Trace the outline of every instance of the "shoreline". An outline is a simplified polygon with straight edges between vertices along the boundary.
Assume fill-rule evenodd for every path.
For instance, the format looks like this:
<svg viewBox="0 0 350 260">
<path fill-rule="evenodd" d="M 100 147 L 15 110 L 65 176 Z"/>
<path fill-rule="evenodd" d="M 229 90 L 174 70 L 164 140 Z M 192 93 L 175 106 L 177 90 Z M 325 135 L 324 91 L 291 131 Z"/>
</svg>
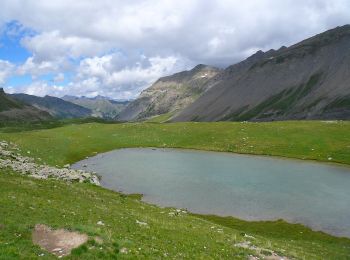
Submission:
<svg viewBox="0 0 350 260">
<path fill-rule="evenodd" d="M 350 236 L 346 236 L 335 233 L 337 232 L 332 233 L 331 231 L 327 232 L 327 231 L 321 229 L 317 229 L 309 225 L 303 223 L 297 220 L 293 221 L 280 217 L 260 219 L 258 217 L 254 219 L 250 219 L 230 214 L 219 214 L 212 212 L 208 211 L 204 211 L 185 208 L 190 214 L 206 216 L 214 216 L 225 219 L 230 217 L 240 221 L 244 221 L 249 223 L 263 223 L 267 222 L 276 223 L 282 220 L 286 223 L 290 225 L 300 225 L 314 232 L 321 232 L 328 235 L 333 237 L 344 238 L 350 239 Z M 288 160 L 296 162 L 301 162 L 297 159 L 282 158 L 278 157 L 273 159 L 273 156 L 264 156 L 244 154 L 237 154 L 229 152 L 222 152 L 202 150 L 190 149 L 167 148 L 151 147 L 133 147 L 131 148 L 121 148 L 106 152 L 97 154 L 96 155 L 77 162 L 74 164 L 72 164 L 73 169 L 84 169 L 81 167 L 86 167 L 84 162 L 95 158 L 102 157 L 106 154 L 125 149 L 136 149 L 136 150 L 140 149 L 159 150 L 165 152 L 174 150 L 186 152 L 216 153 L 224 153 L 228 156 L 260 157 L 264 159 L 279 160 Z M 133 191 L 129 192 L 119 187 L 115 189 L 109 187 L 103 184 L 103 178 L 97 172 L 101 179 L 101 186 L 103 188 L 120 194 L 135 196 L 145 203 L 155 206 L 159 208 L 168 208 L 183 209 L 179 207 L 165 203 L 162 203 L 156 200 L 148 199 L 147 194 L 138 193 Z M 326 163 L 328 164 L 312 161 L 302 160 L 302 162 L 308 164 L 321 165 L 325 166 L 329 165 L 333 167 L 338 167 L 350 170 L 349 167 L 342 165 L 331 163 Z"/>
</svg>

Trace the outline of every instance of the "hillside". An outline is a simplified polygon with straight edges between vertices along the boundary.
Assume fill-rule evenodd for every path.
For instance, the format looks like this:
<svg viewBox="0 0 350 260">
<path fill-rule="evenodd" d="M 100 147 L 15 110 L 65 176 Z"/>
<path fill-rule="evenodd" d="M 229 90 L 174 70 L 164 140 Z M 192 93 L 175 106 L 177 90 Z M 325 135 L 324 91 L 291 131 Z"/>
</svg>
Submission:
<svg viewBox="0 0 350 260">
<path fill-rule="evenodd" d="M 350 60 L 350 25 L 346 25 L 325 32 L 303 41 L 288 48 L 283 47 L 278 50 L 271 50 L 265 53 L 260 51 L 244 61 L 229 67 L 209 82 L 212 86 L 208 91 L 171 120 L 176 121 L 266 121 L 296 119 L 350 119 L 350 72 L 349 68 Z"/>
<path fill-rule="evenodd" d="M 2 168 L 0 172 L 0 197 L 1 201 L 0 220 L 0 241 L 9 241 L 0 244 L 0 259 L 35 259 L 39 256 L 49 260 L 58 258 L 32 243 L 32 231 L 37 224 L 45 224 L 57 230 L 63 228 L 89 235 L 89 239 L 87 243 L 76 249 L 64 259 L 109 259 L 162 258 L 166 256 L 171 259 L 254 259 L 296 259 L 347 259 L 350 251 L 350 240 L 346 238 L 337 238 L 320 232 L 316 232 L 297 224 L 289 224 L 283 221 L 265 221 L 257 222 L 245 221 L 229 217 L 195 215 L 183 210 L 178 211 L 173 208 L 162 208 L 142 202 L 139 195 L 125 195 L 85 183 L 59 181 L 54 179 L 36 179 Z M 0 132 L 0 139 L 17 144 L 19 149 L 17 152 L 39 158 L 42 163 L 61 166 L 103 152 L 124 147 L 175 147 L 285 156 L 305 159 L 326 160 L 331 155 L 334 161 L 350 164 L 350 159 L 348 151 L 350 122 L 331 122 L 305 121 L 298 124 L 294 122 L 245 123 L 229 122 L 207 123 L 150 124 L 146 123 L 110 124 L 74 124 L 47 130 L 6 133 Z"/>
<path fill-rule="evenodd" d="M 93 97 L 95 98 L 69 96 L 67 95 L 63 97 L 62 98 L 62 99 L 91 110 L 92 112 L 92 116 L 97 117 L 99 117 L 107 119 L 112 119 L 114 118 L 128 105 L 129 101 L 118 101 L 112 100 L 109 98 L 101 96 Z"/>
<path fill-rule="evenodd" d="M 0 125 L 9 122 L 30 122 L 41 121 L 46 120 L 52 118 L 49 114 L 44 111 L 38 109 L 29 105 L 27 105 L 19 101 L 15 100 L 5 93 L 1 87 L 0 89 Z"/>
<path fill-rule="evenodd" d="M 64 119 L 73 118 L 80 118 L 87 117 L 91 115 L 91 110 L 75 104 L 66 101 L 59 98 L 50 96 L 40 97 L 31 95 L 23 94 L 12 94 L 11 97 L 22 102 L 30 105 L 47 112 L 51 115 L 56 118 Z"/>
<path fill-rule="evenodd" d="M 129 104 L 117 117 L 117 119 L 122 121 L 139 120 L 162 114 L 170 113 L 174 113 L 181 110 L 193 102 L 204 92 L 209 88 L 205 84 L 220 72 L 220 69 L 214 67 L 203 65 L 199 65 L 189 71 L 185 71 L 169 76 L 161 78 L 157 81 L 149 88 L 143 91 L 137 99 Z"/>
</svg>

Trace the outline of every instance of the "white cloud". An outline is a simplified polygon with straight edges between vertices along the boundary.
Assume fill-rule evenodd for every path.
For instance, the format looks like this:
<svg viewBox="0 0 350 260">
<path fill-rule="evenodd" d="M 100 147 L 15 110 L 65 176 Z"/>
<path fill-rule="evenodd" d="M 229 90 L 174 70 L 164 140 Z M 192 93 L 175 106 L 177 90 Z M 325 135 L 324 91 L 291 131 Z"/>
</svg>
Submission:
<svg viewBox="0 0 350 260">
<path fill-rule="evenodd" d="M 59 63 L 63 61 L 62 60 L 54 62 L 52 61 L 46 61 L 36 62 L 34 57 L 29 57 L 22 65 L 18 66 L 16 73 L 20 75 L 30 74 L 34 78 L 36 78 L 41 75 L 54 72 L 59 70 L 60 66 Z"/>
<path fill-rule="evenodd" d="M 266 49 L 273 47 L 277 48 L 281 45 L 287 45 L 327 29 L 350 22 L 350 2 L 346 0 L 286 0 L 282 1 L 270 0 L 252 0 L 248 1 L 232 0 L 193 0 L 183 1 L 171 0 L 125 1 L 117 0 L 83 1 L 54 0 L 48 1 L 41 0 L 23 1 L 3 0 L 0 15 L 3 19 L 16 19 L 25 25 L 36 29 L 40 34 L 24 40 L 24 45 L 36 54 L 38 59 L 51 59 L 55 56 L 63 55 L 76 57 L 80 55 L 91 56 L 98 55 L 111 48 L 121 49 L 128 52 L 140 49 L 148 56 L 179 54 L 197 62 L 228 65 L 242 58 L 247 49 L 257 48 Z"/>
<path fill-rule="evenodd" d="M 77 58 L 81 56 L 90 56 L 98 54 L 103 50 L 108 48 L 109 45 L 99 41 L 90 38 L 86 38 L 75 36 L 63 36 L 59 31 L 55 30 L 55 31 L 46 32 L 33 36 L 29 36 L 22 39 L 22 44 L 35 55 L 36 59 L 40 61 L 45 60 L 56 60 L 63 57 L 72 58 Z"/>
<path fill-rule="evenodd" d="M 50 85 L 46 82 L 37 80 L 39 81 L 35 81 L 28 85 L 24 86 L 16 87 L 10 86 L 6 87 L 6 92 L 11 93 L 15 93 L 19 92 L 24 93 L 31 95 L 44 96 L 49 94 L 55 96 L 59 96 L 64 90 L 65 87 L 57 85 Z"/>
<path fill-rule="evenodd" d="M 12 75 L 13 71 L 15 67 L 12 63 L 9 62 L 4 60 L 0 60 L 0 86 L 4 84 L 5 83 L 7 78 L 11 75 Z"/>
<path fill-rule="evenodd" d="M 55 76 L 53 86 L 44 81 L 36 80 L 31 84 L 27 86 L 17 87 L 8 87 L 8 92 L 20 92 L 42 96 L 47 95 L 61 96 L 65 95 L 90 96 L 102 95 L 122 99 L 126 99 L 135 98 L 139 92 L 149 86 L 161 76 L 171 74 L 179 70 L 179 66 L 183 69 L 187 68 L 182 59 L 174 56 L 164 57 L 157 56 L 148 58 L 143 55 L 139 56 L 139 61 L 130 66 L 125 66 L 121 68 L 118 62 L 119 54 L 110 54 L 99 57 L 87 58 L 82 60 L 77 68 L 76 77 L 66 86 L 60 86 L 58 82 L 64 80 L 64 75 L 61 73 Z"/>
<path fill-rule="evenodd" d="M 59 83 L 64 81 L 65 79 L 65 77 L 63 73 L 59 73 L 54 77 L 53 81 L 56 83 Z"/>
</svg>

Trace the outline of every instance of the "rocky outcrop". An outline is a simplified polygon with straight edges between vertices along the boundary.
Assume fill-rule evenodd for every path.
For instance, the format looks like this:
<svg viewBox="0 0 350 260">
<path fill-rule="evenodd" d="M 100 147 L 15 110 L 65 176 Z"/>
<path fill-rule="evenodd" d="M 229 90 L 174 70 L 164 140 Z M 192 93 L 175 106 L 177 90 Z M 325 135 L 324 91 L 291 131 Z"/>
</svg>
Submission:
<svg viewBox="0 0 350 260">
<path fill-rule="evenodd" d="M 205 65 L 199 65 L 189 71 L 185 71 L 169 76 L 161 78 L 157 81 L 149 88 L 143 91 L 137 99 L 132 102 L 118 115 L 116 119 L 121 121 L 140 120 L 159 115 L 169 113 L 174 113 L 180 111 L 187 106 L 195 101 L 199 96 L 210 88 L 206 83 L 220 72 L 220 69 Z"/>
<path fill-rule="evenodd" d="M 7 143 L 6 141 L 0 141 L 0 169 L 9 168 L 18 173 L 39 179 L 49 179 L 47 178 L 59 179 L 67 181 L 74 181 L 83 182 L 87 181 L 91 183 L 96 185 L 100 185 L 98 177 L 95 173 L 91 173 L 81 170 L 77 170 L 69 169 L 68 165 L 64 168 L 59 168 L 35 163 L 33 158 L 22 156 L 19 153 L 20 151 L 16 145 Z"/>
<path fill-rule="evenodd" d="M 267 52 L 260 51 L 244 61 L 229 67 L 207 83 L 213 86 L 194 102 L 173 118 L 172 121 L 259 121 L 315 119 L 337 119 L 346 120 L 350 119 L 350 25 L 345 25 L 320 34 L 287 48 L 283 47 L 278 50 L 271 50 Z"/>
</svg>

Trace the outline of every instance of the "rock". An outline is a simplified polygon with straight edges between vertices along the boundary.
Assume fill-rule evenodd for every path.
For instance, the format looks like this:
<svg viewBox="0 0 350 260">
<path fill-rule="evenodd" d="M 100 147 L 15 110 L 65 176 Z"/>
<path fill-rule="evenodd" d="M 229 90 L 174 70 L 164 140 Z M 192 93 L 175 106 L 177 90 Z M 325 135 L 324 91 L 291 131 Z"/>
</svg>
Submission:
<svg viewBox="0 0 350 260">
<path fill-rule="evenodd" d="M 104 226 L 105 224 L 101 221 L 99 221 L 98 220 L 97 225 Z"/>
<path fill-rule="evenodd" d="M 120 253 L 125 254 L 126 254 L 128 253 L 128 249 L 124 247 L 125 248 L 121 248 L 120 250 Z"/>
<path fill-rule="evenodd" d="M 14 171 L 24 175 L 39 179 L 44 179 L 51 178 L 60 179 L 68 181 L 77 181 L 81 182 L 88 181 L 95 185 L 100 185 L 99 179 L 97 175 L 92 173 L 79 170 L 68 169 L 70 165 L 68 164 L 63 168 L 53 167 L 45 165 L 36 164 L 33 158 L 21 156 L 21 155 L 13 153 L 11 149 L 9 149 L 10 145 L 4 141 L 0 141 L 0 168 L 10 168 Z M 14 150 L 13 146 L 10 147 Z"/>
<path fill-rule="evenodd" d="M 136 220 L 136 223 L 140 225 L 141 226 L 146 226 L 149 225 L 145 222 L 140 221 Z"/>
</svg>

